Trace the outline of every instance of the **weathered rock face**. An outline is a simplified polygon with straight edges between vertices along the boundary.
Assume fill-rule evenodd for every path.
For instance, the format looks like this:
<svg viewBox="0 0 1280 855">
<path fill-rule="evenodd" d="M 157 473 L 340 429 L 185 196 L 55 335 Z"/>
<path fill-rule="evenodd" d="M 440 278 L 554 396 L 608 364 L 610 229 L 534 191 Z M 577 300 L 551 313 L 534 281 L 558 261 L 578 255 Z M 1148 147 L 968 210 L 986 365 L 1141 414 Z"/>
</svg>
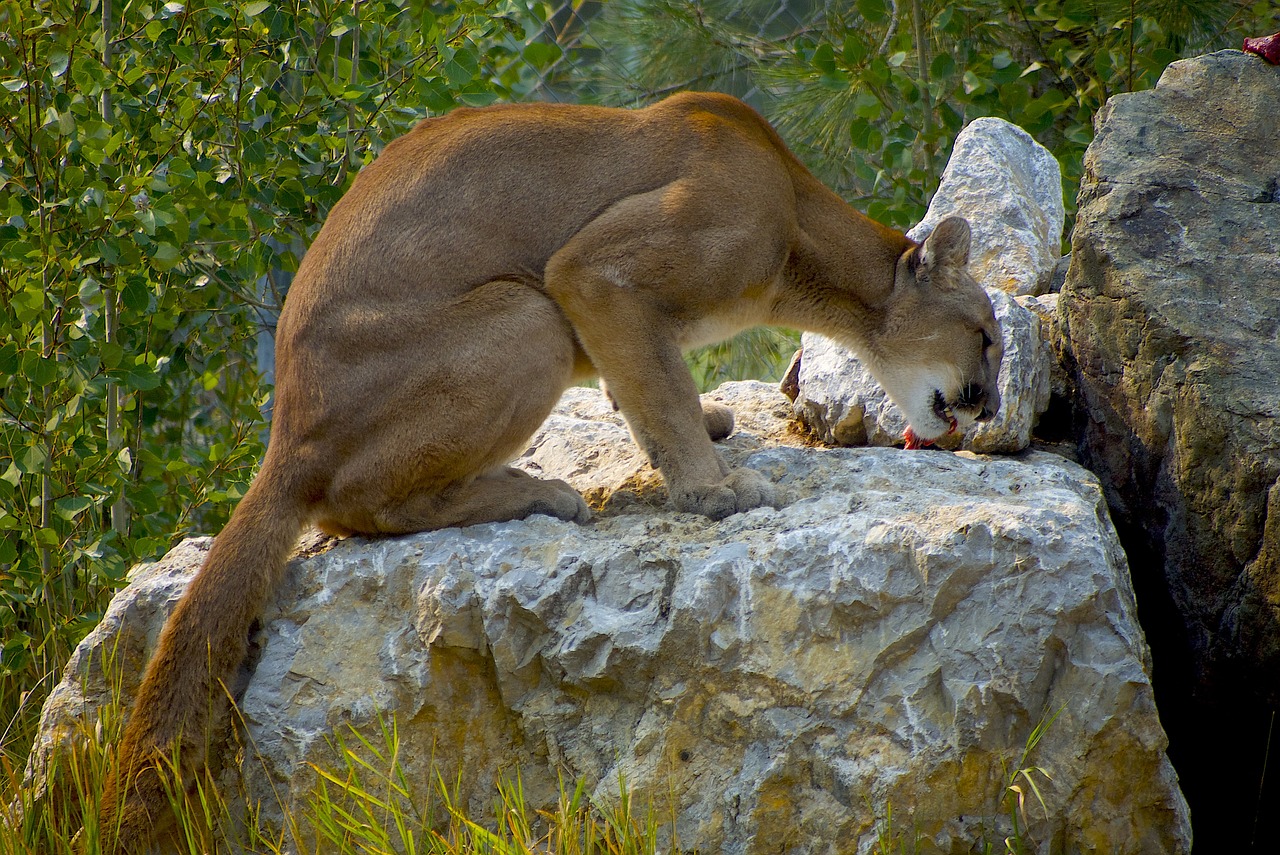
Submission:
<svg viewBox="0 0 1280 855">
<path fill-rule="evenodd" d="M 908 235 L 922 241 L 944 217 L 955 215 L 969 217 L 973 236 L 970 264 L 976 278 L 988 288 L 1014 295 L 1040 295 L 1049 291 L 1060 258 L 1065 216 L 1060 165 L 1054 156 L 1022 129 L 1000 118 L 988 117 L 974 120 L 955 138 L 952 153 L 925 218 Z"/>
<path fill-rule="evenodd" d="M 633 795 L 671 819 L 681 849 L 728 853 L 873 852 L 878 819 L 891 809 L 898 828 L 917 828 L 925 852 L 966 852 L 1008 834 L 1005 787 L 1037 722 L 1058 715 L 1028 760 L 1054 776 L 1039 782 L 1049 811 L 1033 803 L 1026 814 L 1039 852 L 1184 853 L 1189 850 L 1188 815 L 1165 751 L 1126 567 L 1095 480 L 1080 467 L 1044 453 L 1006 460 L 945 453 L 802 448 L 786 422 L 787 402 L 763 384 L 735 384 L 718 396 L 738 407 L 741 431 L 725 444 L 727 458 L 769 474 L 786 489 L 788 505 L 712 521 L 660 508 L 661 490 L 598 392 L 573 390 L 522 460 L 524 468 L 568 478 L 606 508 L 593 524 L 575 525 L 544 518 L 376 541 L 355 539 L 310 549 L 296 559 L 257 640 L 262 652 L 240 702 L 252 755 L 227 769 L 227 780 L 274 810 L 280 796 L 295 805 L 314 777 L 307 764 L 333 762 L 328 739 L 347 724 L 377 734 L 376 712 L 396 716 L 408 775 L 426 784 L 433 759 L 448 780 L 465 769 L 465 796 L 486 806 L 494 776 L 519 764 L 525 793 L 535 805 L 552 800 L 559 776 L 586 779 L 607 800 L 622 775 Z M 142 567 L 74 659 L 45 711 L 44 736 L 55 740 L 100 700 L 102 689 L 89 651 L 117 644 L 128 691 L 159 623 L 208 547 L 205 539 L 186 542 L 160 564 Z"/>
<path fill-rule="evenodd" d="M 1000 119 L 986 118 L 973 121 L 957 138 L 952 155 L 924 220 L 907 234 L 923 241 L 941 219 L 955 214 L 968 218 L 973 231 L 970 270 L 990 294 L 1003 332 L 1005 352 L 999 382 L 1003 405 L 992 422 L 975 425 L 962 437 L 943 437 L 939 444 L 986 453 L 1014 452 L 1027 448 L 1037 418 L 1049 403 L 1050 359 L 1040 319 L 1011 298 L 1009 294 L 1037 294 L 1046 291 L 1059 264 L 1063 221 L 1061 171 L 1054 157 L 1021 129 Z M 794 412 L 824 443 L 886 446 L 900 444 L 908 422 L 853 353 L 821 335 L 804 334 Z"/>
<path fill-rule="evenodd" d="M 1098 117 L 1098 134 L 1087 154 L 1072 261 L 1060 308 L 1075 357 L 1075 377 L 1087 419 L 1081 446 L 1087 464 L 1101 477 L 1113 509 L 1161 555 L 1166 585 L 1183 620 L 1196 671 L 1196 688 L 1206 696 L 1247 686 L 1247 693 L 1280 703 L 1280 288 L 1280 126 L 1274 111 L 1280 100 L 1280 72 L 1252 56 L 1226 51 L 1170 65 L 1153 91 L 1113 98 Z"/>
</svg>

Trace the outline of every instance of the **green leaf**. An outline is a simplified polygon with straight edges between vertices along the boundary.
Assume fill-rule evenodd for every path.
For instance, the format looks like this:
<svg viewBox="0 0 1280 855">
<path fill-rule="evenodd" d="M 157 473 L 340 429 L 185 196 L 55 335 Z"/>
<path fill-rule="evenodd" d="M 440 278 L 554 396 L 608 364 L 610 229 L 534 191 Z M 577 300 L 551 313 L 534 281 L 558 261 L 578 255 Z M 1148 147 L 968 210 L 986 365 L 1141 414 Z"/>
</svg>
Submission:
<svg viewBox="0 0 1280 855">
<path fill-rule="evenodd" d="M 93 506 L 93 500 L 84 496 L 76 496 L 57 499 L 54 504 L 56 515 L 66 520 L 70 521 Z"/>
<path fill-rule="evenodd" d="M 135 312 L 145 312 L 151 307 L 151 293 L 145 283 L 137 279 L 131 279 L 122 290 L 121 298 L 125 308 Z"/>
<path fill-rule="evenodd" d="M 15 458 L 15 463 L 22 474 L 32 475 L 41 473 L 48 458 L 45 449 L 39 445 L 29 445 L 19 457 Z"/>
<path fill-rule="evenodd" d="M 68 67 L 70 58 L 70 54 L 62 48 L 56 48 L 49 54 L 48 65 L 49 69 L 52 75 L 55 79 L 62 77 L 65 73 Z"/>
<path fill-rule="evenodd" d="M 889 10 L 885 0 L 857 0 L 856 7 L 859 13 L 868 23 L 878 24 L 887 22 L 889 18 Z"/>
<path fill-rule="evenodd" d="M 827 42 L 819 46 L 814 53 L 812 59 L 813 64 L 817 69 L 825 74 L 834 74 L 836 70 L 835 54 L 833 46 Z"/>
<path fill-rule="evenodd" d="M 57 378 L 59 372 L 58 363 L 55 358 L 46 358 L 37 351 L 28 351 L 22 358 L 22 375 L 35 386 L 40 387 L 53 383 Z"/>
<path fill-rule="evenodd" d="M 19 366 L 19 349 L 16 342 L 10 341 L 0 346 L 0 376 L 11 376 L 17 373 Z"/>
<path fill-rule="evenodd" d="M 854 98 L 854 114 L 860 118 L 871 120 L 877 119 L 882 113 L 882 104 L 876 96 L 867 90 L 862 90 Z"/>
<path fill-rule="evenodd" d="M 1026 105 L 1023 111 L 1023 116 L 1027 119 L 1033 120 L 1061 106 L 1066 100 L 1059 90 L 1051 89 Z"/>
<path fill-rule="evenodd" d="M 963 88 L 966 93 L 971 95 L 983 93 L 990 88 L 989 82 L 981 78 L 971 70 L 966 70 L 963 75 Z"/>
<path fill-rule="evenodd" d="M 181 259 L 182 255 L 178 247 L 168 243 L 159 243 L 152 257 L 156 267 L 161 270 L 168 270 L 176 266 Z"/>
<path fill-rule="evenodd" d="M 249 18 L 256 17 L 271 6 L 270 0 L 253 0 L 255 1 L 244 5 L 241 8 L 242 13 Z"/>
<path fill-rule="evenodd" d="M 845 37 L 842 52 L 842 56 L 846 65 L 852 67 L 859 65 L 867 55 L 869 47 L 859 35 L 851 33 Z"/>
<path fill-rule="evenodd" d="M 108 370 L 112 370 L 118 367 L 122 360 L 125 352 L 123 347 L 119 344 L 115 342 L 109 342 L 104 340 L 99 343 L 99 358 L 103 367 Z"/>
<path fill-rule="evenodd" d="M 522 53 L 525 60 L 535 67 L 546 67 L 563 57 L 563 49 L 558 45 L 539 42 L 532 42 L 526 46 Z"/>
</svg>

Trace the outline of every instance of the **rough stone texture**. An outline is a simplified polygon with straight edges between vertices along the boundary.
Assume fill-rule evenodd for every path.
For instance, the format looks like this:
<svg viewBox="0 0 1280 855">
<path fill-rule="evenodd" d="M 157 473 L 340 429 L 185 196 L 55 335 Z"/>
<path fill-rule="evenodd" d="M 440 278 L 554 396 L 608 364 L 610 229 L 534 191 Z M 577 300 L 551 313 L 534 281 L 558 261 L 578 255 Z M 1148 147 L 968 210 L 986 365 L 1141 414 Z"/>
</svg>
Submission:
<svg viewBox="0 0 1280 855">
<path fill-rule="evenodd" d="M 1154 549 L 1184 629 L 1194 668 L 1195 689 L 1206 699 L 1222 691 L 1280 702 L 1280 329 L 1280 121 L 1280 72 L 1257 59 L 1232 50 L 1169 65 L 1155 90 L 1112 98 L 1098 117 L 1098 133 L 1086 156 L 1071 268 L 1059 305 L 1073 351 L 1081 404 L 1087 415 L 1082 441 L 1083 457 L 1103 481 L 1112 509 Z"/>
<path fill-rule="evenodd" d="M 799 390 L 793 411 L 823 442 L 846 446 L 863 445 L 885 446 L 900 445 L 908 421 L 860 361 L 849 350 L 822 336 L 807 333 L 802 338 L 802 354 L 799 370 Z M 939 446 L 966 449 L 981 453 L 1010 453 L 1027 448 L 1037 419 L 1048 405 L 1050 390 L 1050 353 L 1043 336 L 1041 319 L 1003 292 L 989 292 L 1001 327 L 1005 351 L 999 379 L 1002 400 L 1000 410 L 993 421 L 972 425 L 964 435 L 940 437 Z"/>
<path fill-rule="evenodd" d="M 603 801 L 612 798 L 621 774 L 635 797 L 670 818 L 683 850 L 734 853 L 875 852 L 877 823 L 891 807 L 896 828 L 918 829 L 923 852 L 970 852 L 1009 833 L 1005 786 L 1035 725 L 1061 711 L 1029 760 L 1053 774 L 1042 786 L 1049 817 L 1035 803 L 1026 814 L 1039 852 L 1188 853 L 1188 815 L 1166 754 L 1125 562 L 1093 476 L 1056 456 L 1031 453 L 1018 460 L 949 453 L 804 448 L 786 421 L 787 401 L 759 383 L 732 385 L 717 396 L 739 407 L 740 424 L 772 438 L 740 432 L 725 444 L 726 457 L 777 478 L 789 494 L 786 508 L 756 510 L 715 523 L 652 506 L 661 492 L 598 392 L 573 390 L 522 460 L 524 467 L 568 478 L 607 508 L 593 524 L 575 525 L 543 517 L 384 540 L 315 545 L 295 561 L 256 641 L 262 653 L 242 698 L 245 742 L 262 755 L 231 763 L 224 778 L 276 812 L 278 792 L 295 805 L 314 778 L 306 763 L 332 763 L 331 739 L 349 723 L 378 738 L 376 713 L 396 716 L 408 776 L 425 783 L 433 758 L 449 782 L 464 769 L 463 798 L 486 810 L 494 777 L 518 763 L 527 797 L 536 805 L 552 801 L 558 778 L 585 778 Z M 210 542 L 188 540 L 161 563 L 140 567 L 75 657 L 45 711 L 43 740 L 65 735 L 102 700 L 101 672 L 87 665 L 115 643 L 128 692 L 157 628 Z M 635 493 L 628 503 L 607 498 L 620 486 Z"/>
<path fill-rule="evenodd" d="M 1049 288 L 1060 260 L 1064 217 L 1060 168 L 1055 158 L 1022 130 L 1002 119 L 976 119 L 958 136 L 938 190 L 924 219 L 907 234 L 922 242 L 942 218 L 956 214 L 967 218 L 973 231 L 970 270 L 991 295 L 1003 331 L 1005 354 L 1000 379 L 1002 407 L 994 421 L 972 427 L 964 437 L 945 437 L 939 444 L 986 453 L 1019 451 L 1027 447 L 1037 418 L 1048 407 L 1050 359 L 1038 318 L 1009 298 L 1010 294 L 1042 294 Z M 900 445 L 907 420 L 851 352 L 818 334 L 804 334 L 795 412 L 824 442 L 846 445 Z"/>
<path fill-rule="evenodd" d="M 923 241 L 938 222 L 950 215 L 968 216 L 974 236 L 970 264 L 976 278 L 988 288 L 1016 295 L 1037 295 L 1049 291 L 1061 253 L 1064 222 L 1061 170 L 1055 156 L 1020 128 L 1004 120 L 990 117 L 973 120 L 956 138 L 950 158 L 925 218 L 907 234 L 914 239 Z"/>
<path fill-rule="evenodd" d="M 1280 758 L 1271 734 L 1280 694 L 1280 297 L 1280 71 L 1239 52 L 1226 51 L 1169 65 L 1155 90 L 1113 98 L 1099 115 L 1097 137 L 1087 153 L 1070 271 L 1059 304 L 1072 351 L 1081 419 L 1080 458 L 1100 476 L 1117 523 L 1124 530 L 1156 655 L 1161 707 L 1196 820 L 1196 836 L 1221 851 L 1256 852 L 1249 823 L 1240 823 L 1239 792 L 1249 792 L 1249 815 L 1274 816 L 1280 811 L 1280 788 L 1267 773 Z M 1238 781 L 1238 791 L 1220 785 L 1223 780 Z"/>
</svg>

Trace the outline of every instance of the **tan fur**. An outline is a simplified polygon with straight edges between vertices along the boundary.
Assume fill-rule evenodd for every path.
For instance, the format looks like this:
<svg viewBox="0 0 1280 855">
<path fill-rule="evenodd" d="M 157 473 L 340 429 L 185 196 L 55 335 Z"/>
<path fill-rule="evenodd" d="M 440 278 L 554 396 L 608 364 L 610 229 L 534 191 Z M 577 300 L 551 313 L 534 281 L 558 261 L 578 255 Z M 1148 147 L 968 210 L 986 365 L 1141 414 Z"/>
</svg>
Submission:
<svg viewBox="0 0 1280 855">
<path fill-rule="evenodd" d="M 946 220 L 923 246 L 858 214 L 812 176 L 757 113 L 729 96 L 685 93 L 640 111 L 542 104 L 465 109 L 427 121 L 385 149 L 334 208 L 298 271 L 278 326 L 276 405 L 269 449 L 258 476 L 165 628 L 134 707 L 104 799 L 107 852 L 119 826 L 118 851 L 141 850 L 167 820 L 154 763 L 180 745 L 184 770 L 203 764 L 207 731 L 224 706 L 222 685 L 244 656 L 249 627 L 277 585 L 288 554 L 308 522 L 335 534 L 396 534 L 547 514 L 570 520 L 587 520 L 587 506 L 567 483 L 535 479 L 504 466 L 523 449 L 567 385 L 599 374 L 650 459 L 661 470 L 676 509 L 718 518 L 775 501 L 772 486 L 755 472 L 728 469 L 708 436 L 728 432 L 723 411 L 704 415 L 681 351 L 759 323 L 824 332 L 858 351 L 925 440 L 996 410 L 1001 338 L 987 296 L 965 272 L 970 231 L 963 219 Z"/>
</svg>

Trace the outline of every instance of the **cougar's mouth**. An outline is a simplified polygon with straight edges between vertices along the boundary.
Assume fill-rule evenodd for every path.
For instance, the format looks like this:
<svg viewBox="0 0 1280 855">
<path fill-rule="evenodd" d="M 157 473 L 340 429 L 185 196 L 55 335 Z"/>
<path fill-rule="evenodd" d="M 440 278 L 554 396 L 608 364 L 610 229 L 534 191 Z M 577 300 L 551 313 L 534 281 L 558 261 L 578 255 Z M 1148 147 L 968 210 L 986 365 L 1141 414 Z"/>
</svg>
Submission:
<svg viewBox="0 0 1280 855">
<path fill-rule="evenodd" d="M 948 424 L 949 426 L 947 433 L 955 432 L 958 428 L 959 420 L 953 410 L 952 405 L 947 402 L 943 394 L 940 390 L 935 390 L 932 410 L 939 420 Z"/>
</svg>

